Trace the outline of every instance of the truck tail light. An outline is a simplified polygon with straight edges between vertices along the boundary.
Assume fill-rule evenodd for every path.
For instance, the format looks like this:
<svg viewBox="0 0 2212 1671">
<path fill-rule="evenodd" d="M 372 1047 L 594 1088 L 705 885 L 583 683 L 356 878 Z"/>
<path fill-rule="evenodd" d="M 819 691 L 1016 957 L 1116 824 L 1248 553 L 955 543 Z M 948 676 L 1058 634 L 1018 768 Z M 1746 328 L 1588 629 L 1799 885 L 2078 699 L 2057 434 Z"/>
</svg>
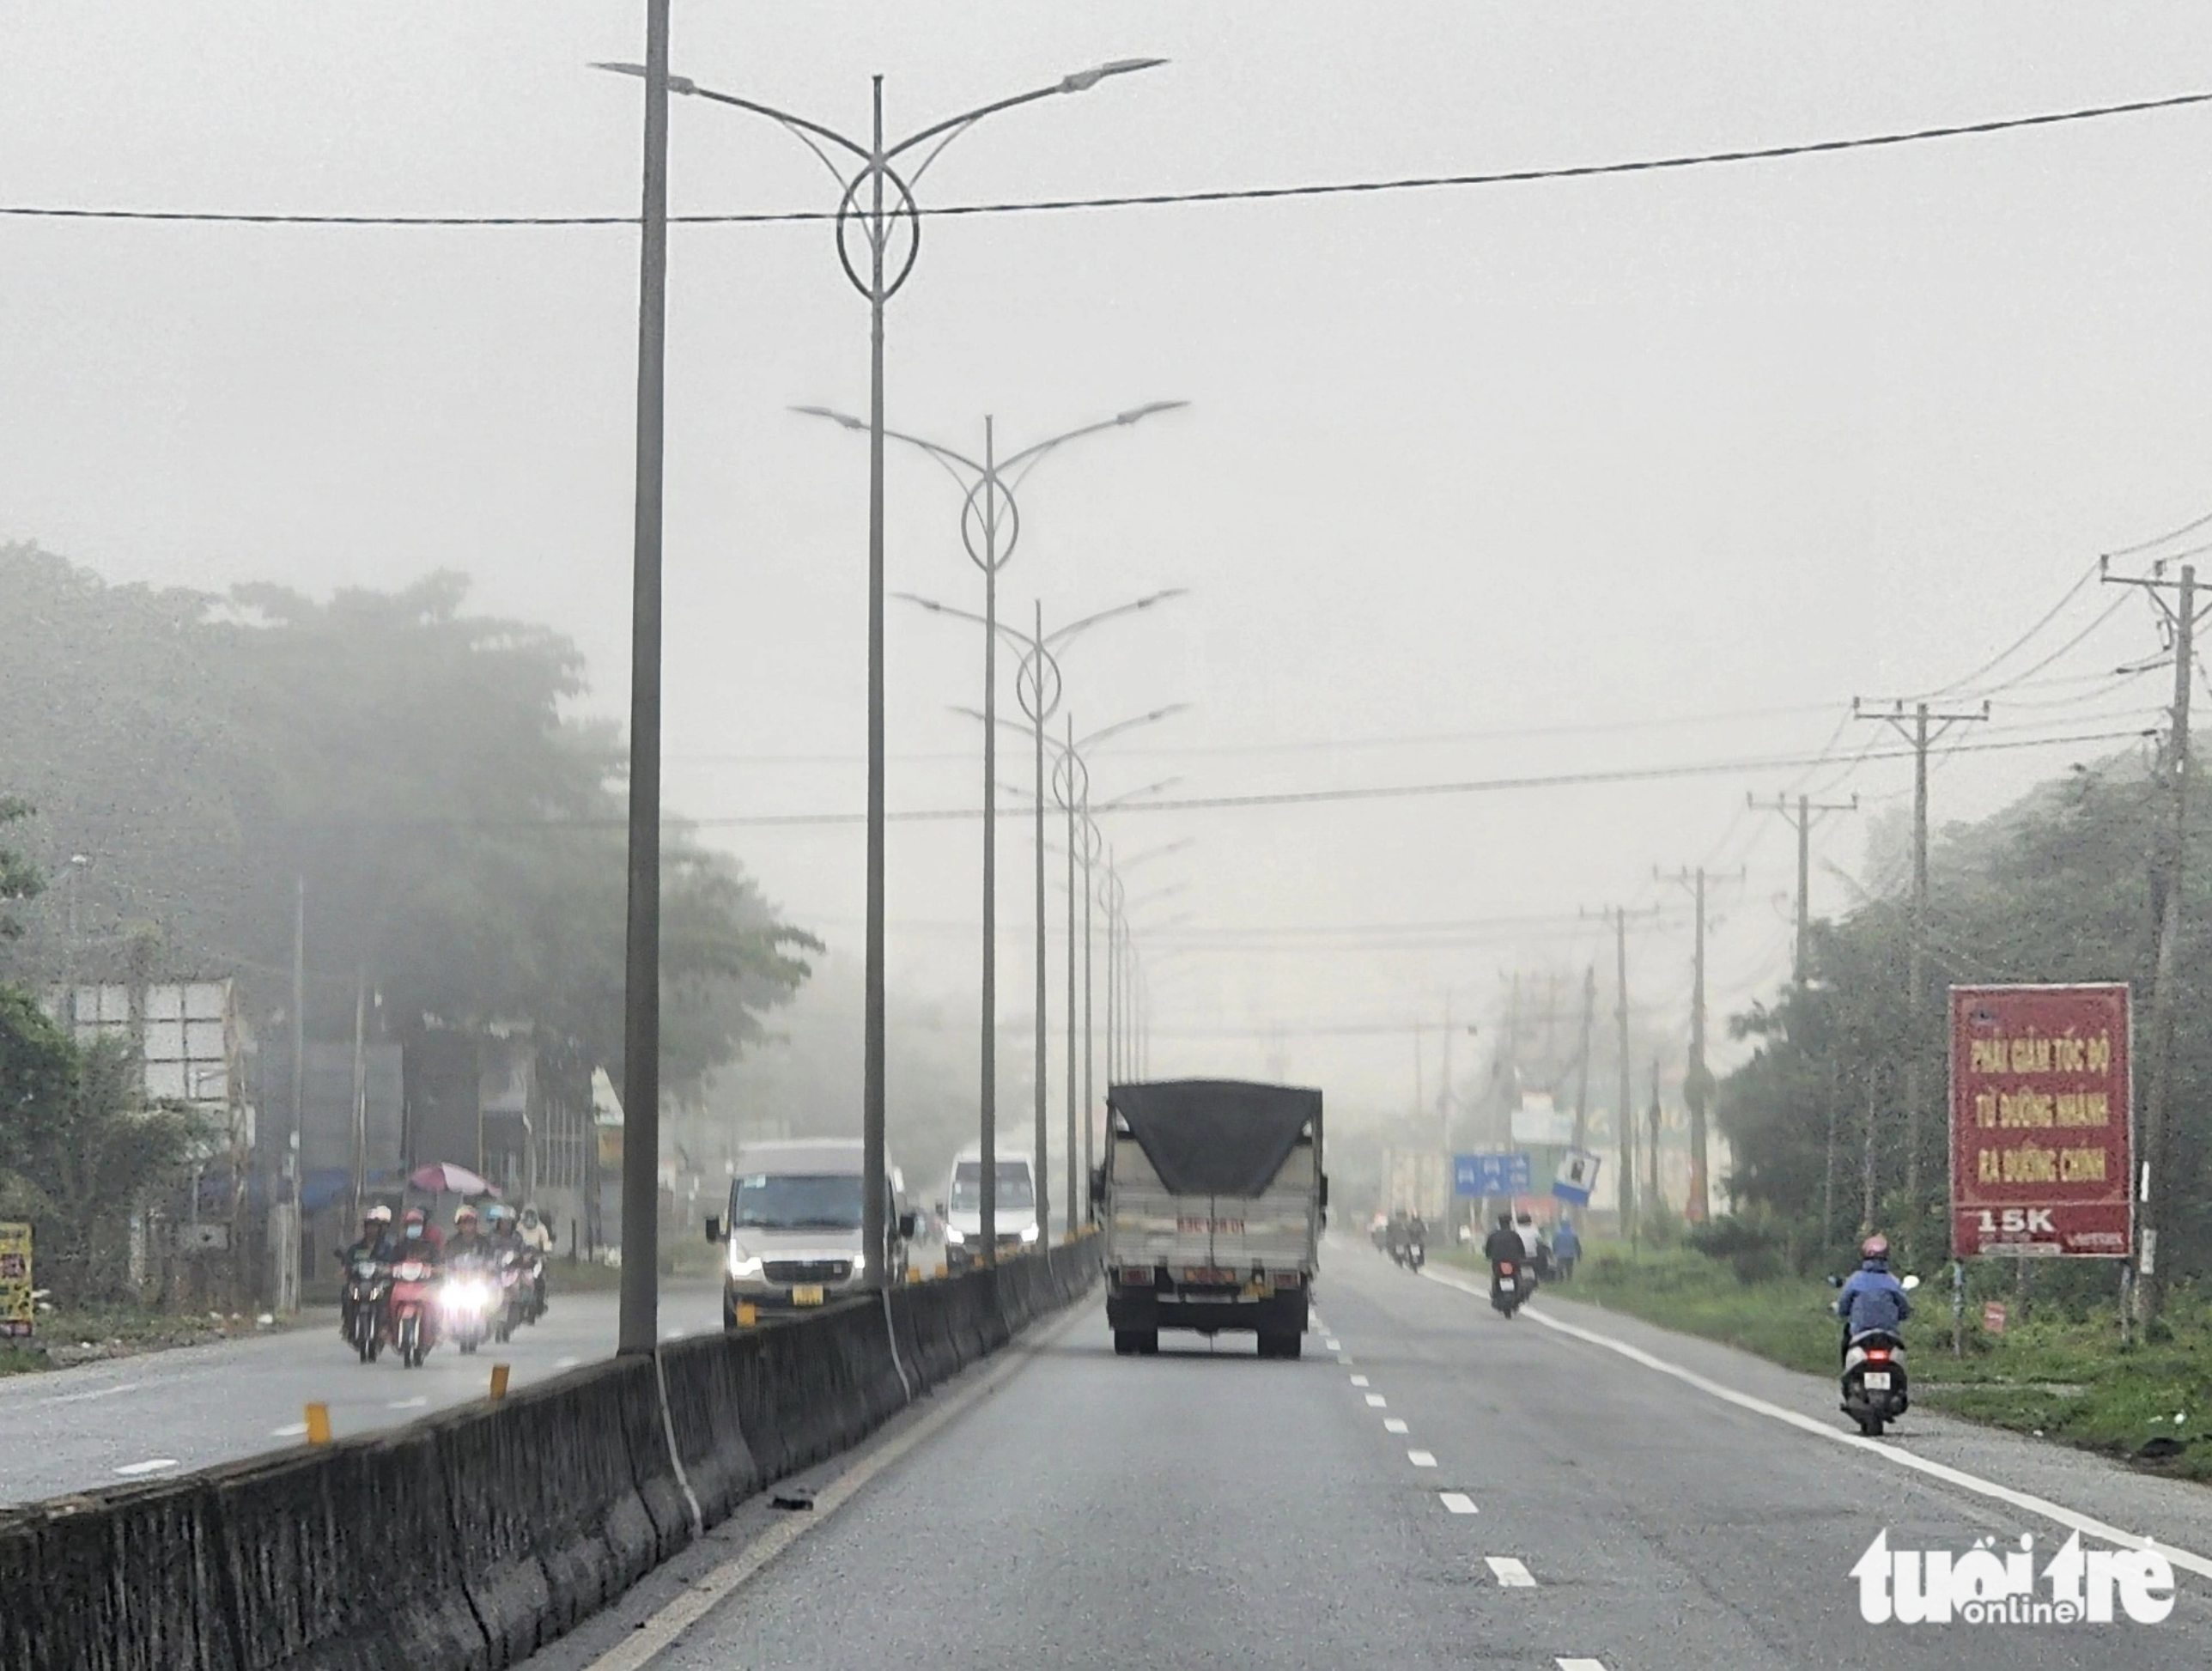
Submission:
<svg viewBox="0 0 2212 1671">
<path fill-rule="evenodd" d="M 1303 1283 L 1303 1273 L 1296 1271 L 1279 1271 L 1273 1273 L 1273 1285 L 1278 1289 L 1300 1287 Z"/>
<path fill-rule="evenodd" d="M 1124 1286 L 1149 1286 L 1153 1285 L 1154 1273 L 1153 1268 L 1149 1267 L 1123 1267 L 1118 1273 L 1119 1282 Z"/>
</svg>

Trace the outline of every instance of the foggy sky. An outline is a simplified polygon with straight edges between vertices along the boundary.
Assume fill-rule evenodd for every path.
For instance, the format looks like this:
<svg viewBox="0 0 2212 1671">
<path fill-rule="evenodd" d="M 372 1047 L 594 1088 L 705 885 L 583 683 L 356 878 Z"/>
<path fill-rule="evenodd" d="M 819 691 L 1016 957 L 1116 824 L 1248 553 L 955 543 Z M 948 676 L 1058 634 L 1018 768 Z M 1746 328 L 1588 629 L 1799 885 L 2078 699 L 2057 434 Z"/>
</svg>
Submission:
<svg viewBox="0 0 2212 1671">
<path fill-rule="evenodd" d="M 2185 111 L 1919 146 L 1657 175 L 1349 198 L 936 221 L 889 322 L 892 422 L 969 447 L 992 413 L 1009 446 L 1160 398 L 1193 406 L 1068 448 L 1030 478 L 1006 605 L 1061 620 L 1168 586 L 1192 595 L 1084 640 L 1066 664 L 1079 728 L 1186 700 L 1192 711 L 1099 755 L 1100 795 L 1177 775 L 1179 796 L 1422 782 L 1808 754 L 1875 741 L 1848 702 L 1943 687 L 2029 627 L 2094 558 L 2210 509 L 2212 222 L 2199 183 L 2212 112 Z M 626 689 L 636 252 L 633 229 L 386 229 L 129 225 L 0 219 L 0 538 L 33 539 L 118 580 L 392 586 L 442 567 L 476 575 L 478 603 L 574 634 L 591 659 L 593 711 L 619 714 Z M 1109 58 L 1157 53 L 1170 66 L 991 120 L 951 148 L 925 183 L 934 204 L 1550 166 L 1874 132 L 2192 90 L 2212 63 L 2212 14 L 2184 7 L 1394 4 L 708 6 L 678 0 L 675 69 L 860 132 L 878 70 L 895 131 Z M 1496 1011 L 1502 968 L 1605 957 L 1578 910 L 1668 899 L 1652 866 L 1748 867 L 1713 939 L 1717 1013 L 1787 975 L 1789 831 L 1743 798 L 1803 786 L 1867 796 L 1865 811 L 1822 826 L 1820 853 L 1865 880 L 1868 832 L 1910 780 L 1893 761 L 1535 792 L 1115 818 L 1123 852 L 1192 836 L 1130 887 L 1182 885 L 1152 956 L 1157 1072 L 1288 1071 L 1357 1104 L 1411 1096 L 1408 1036 L 1317 1031 Z M 633 213 L 637 199 L 639 88 L 584 66 L 641 53 L 640 7 L 516 0 L 342 8 L 0 0 L 0 202 L 328 212 Z M 678 228 L 673 238 L 669 387 L 667 784 L 671 810 L 710 821 L 862 806 L 865 444 L 788 406 L 866 407 L 866 316 L 819 226 Z M 969 806 L 977 799 L 975 634 L 892 606 L 893 808 Z M 973 822 L 895 827 L 890 866 L 894 1000 L 971 990 L 978 915 Z M 820 165 L 769 124 L 678 100 L 672 190 L 678 210 L 833 207 Z M 841 957 L 858 956 L 862 836 L 842 828 L 711 830 Z M 977 607 L 951 485 L 926 461 L 892 459 L 890 585 Z M 2161 679 L 2104 695 L 2090 682 L 1999 694 L 1988 740 L 2152 724 Z M 1979 815 L 2104 745 L 1960 756 L 1936 778 L 1937 822 Z M 1315 951 L 1289 928 L 1546 917 L 1449 951 Z M 1008 823 L 1001 843 L 1006 1012 L 1027 1012 L 1028 835 Z M 2148 610 L 2136 600 L 2040 677 L 2089 675 L 2155 650 Z M 1689 940 L 1680 926 L 1632 949 L 1638 1001 L 1680 1017 Z M 1993 684 L 2055 648 L 2108 605 L 2093 586 Z M 1850 889 L 1816 865 L 1815 908 L 1847 908 Z"/>
</svg>

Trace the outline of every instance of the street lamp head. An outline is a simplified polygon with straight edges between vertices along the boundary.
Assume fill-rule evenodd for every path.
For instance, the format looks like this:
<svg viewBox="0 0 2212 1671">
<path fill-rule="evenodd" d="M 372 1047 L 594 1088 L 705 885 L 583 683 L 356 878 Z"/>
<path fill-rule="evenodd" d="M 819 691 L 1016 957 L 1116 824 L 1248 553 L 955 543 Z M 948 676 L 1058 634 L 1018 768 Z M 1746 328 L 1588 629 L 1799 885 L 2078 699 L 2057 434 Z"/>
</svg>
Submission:
<svg viewBox="0 0 2212 1671">
<path fill-rule="evenodd" d="M 1066 76 L 1058 85 L 1057 92 L 1069 94 L 1087 91 L 1109 77 L 1158 67 L 1169 62 L 1165 58 L 1149 58 L 1115 60 Z"/>
<path fill-rule="evenodd" d="M 896 598 L 933 612 L 945 612 L 947 606 L 938 601 L 911 592 L 901 592 L 893 594 Z"/>
<path fill-rule="evenodd" d="M 1132 424 L 1149 416 L 1187 407 L 1191 404 L 1188 401 L 1179 399 L 1149 403 L 1116 414 L 1114 422 L 1121 426 Z"/>
<path fill-rule="evenodd" d="M 632 63 L 620 62 L 593 61 L 589 66 L 594 69 L 642 79 L 647 73 L 646 66 Z M 667 88 L 671 93 L 689 94 L 696 92 L 696 83 L 690 78 L 671 74 L 666 78 Z"/>
<path fill-rule="evenodd" d="M 801 405 L 790 408 L 794 413 L 828 419 L 850 430 L 859 431 L 866 429 L 868 426 L 865 421 L 855 416 L 821 406 Z"/>
</svg>

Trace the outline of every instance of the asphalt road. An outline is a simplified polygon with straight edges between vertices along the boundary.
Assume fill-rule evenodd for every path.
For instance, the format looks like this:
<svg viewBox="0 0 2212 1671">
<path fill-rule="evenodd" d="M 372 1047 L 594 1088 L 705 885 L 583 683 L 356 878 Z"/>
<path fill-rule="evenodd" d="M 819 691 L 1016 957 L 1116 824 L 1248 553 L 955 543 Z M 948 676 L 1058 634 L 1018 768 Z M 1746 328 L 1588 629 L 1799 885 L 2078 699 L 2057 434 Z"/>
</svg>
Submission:
<svg viewBox="0 0 2212 1671">
<path fill-rule="evenodd" d="M 2212 1552 L 2212 1492 L 2137 1475 L 2094 1457 L 1916 1413 L 1879 1447 L 1861 1443 L 1824 1382 L 1545 1295 L 1537 1312 L 1700 1375 L 1731 1397 L 1532 1317 L 1500 1321 L 1480 1297 L 1400 1272 L 1365 1247 L 1333 1245 L 1303 1361 L 1258 1362 L 1247 1337 L 1165 1337 L 1158 1358 L 1115 1358 L 1097 1300 L 1038 1332 L 1020 1368 L 818 1519 L 652 1662 L 656 1668 L 1108 1667 L 1490 1667 L 1745 1671 L 1844 1667 L 2197 1671 L 2212 1659 L 2212 1566 L 2181 1571 L 2173 1613 L 2163 1624 L 1907 1625 L 1863 1622 L 1850 1571 L 1884 1528 L 1893 1549 L 1967 1552 L 1984 1536 L 2008 1549 L 2032 1533 L 2039 1571 L 2067 1535 L 2048 1514 L 1987 1492 L 2023 1493 L 2203 1555 Z M 635 1641 L 639 1623 L 792 1519 L 760 1503 L 532 1665 L 535 1671 L 581 1671 Z M 867 1449 L 814 1476 L 826 1490 L 842 1468 L 869 1467 Z M 1898 1455 L 1958 1471 L 1945 1478 L 1899 1465 Z"/>
<path fill-rule="evenodd" d="M 489 1341 L 472 1357 L 440 1346 L 418 1370 L 406 1370 L 389 1353 L 364 1366 L 337 1334 L 334 1309 L 326 1326 L 105 1361 L 69 1370 L 0 1378 L 0 1503 L 17 1503 L 196 1468 L 303 1443 L 305 1405 L 325 1402 L 339 1437 L 387 1427 L 486 1394 L 492 1364 L 506 1362 L 514 1386 L 613 1353 L 618 1302 L 615 1293 L 559 1294 L 557 1276 L 547 1316 L 504 1346 Z M 720 1286 L 708 1283 L 665 1287 L 659 1309 L 663 1332 L 672 1335 L 720 1328 Z"/>
</svg>

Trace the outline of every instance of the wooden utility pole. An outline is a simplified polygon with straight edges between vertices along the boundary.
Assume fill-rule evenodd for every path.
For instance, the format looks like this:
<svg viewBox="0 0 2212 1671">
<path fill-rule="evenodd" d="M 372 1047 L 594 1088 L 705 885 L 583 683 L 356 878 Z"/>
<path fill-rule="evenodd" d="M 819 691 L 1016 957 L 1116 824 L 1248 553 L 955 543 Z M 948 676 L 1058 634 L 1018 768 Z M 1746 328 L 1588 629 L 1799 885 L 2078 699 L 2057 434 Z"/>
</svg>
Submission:
<svg viewBox="0 0 2212 1671">
<path fill-rule="evenodd" d="M 1616 1011 L 1619 1087 L 1619 1100 L 1616 1105 L 1620 1170 L 1617 1188 L 1618 1213 L 1621 1235 L 1632 1237 L 1636 1225 L 1635 1144 L 1635 1117 L 1631 1106 L 1629 1005 L 1626 981 L 1626 912 L 1616 908 Z"/>
<path fill-rule="evenodd" d="M 2194 564 L 2182 564 L 2178 581 L 2166 579 L 2160 564 L 2148 578 L 2103 575 L 2106 582 L 2141 586 L 2160 608 L 2172 635 L 2174 678 L 2170 736 L 2162 762 L 2168 794 L 2163 846 L 2153 879 L 2158 913 L 2150 1032 L 2150 1074 L 2140 1132 L 2140 1209 L 2135 1295 L 2137 1320 L 2148 1323 L 2162 1310 L 2166 1285 L 2158 1258 L 2160 1241 L 2172 1216 L 2168 1161 L 2172 1151 L 2176 953 L 2182 927 L 2190 746 L 2190 706 L 2194 660 L 2194 629 L 2198 617 Z"/>
<path fill-rule="evenodd" d="M 1920 1243 L 1922 1153 L 1925 1115 L 1922 1071 L 1926 1028 L 1926 963 L 1929 906 L 1928 787 L 1929 748 L 1954 726 L 1988 720 L 1990 710 L 1986 700 L 1978 711 L 1937 713 L 1926 702 L 1915 702 L 1909 713 L 1903 700 L 1893 701 L 1887 709 L 1871 709 L 1854 697 L 1853 716 L 1890 725 L 1912 747 L 1914 761 L 1913 836 L 1913 875 L 1908 959 L 1909 1032 L 1905 1042 L 1903 1098 L 1905 1115 L 1905 1195 L 1911 1218 L 1905 1227 L 1912 1243 L 1904 1251 L 1911 1257 Z"/>
<path fill-rule="evenodd" d="M 1693 986 L 1689 1055 L 1685 1078 L 1684 1097 L 1688 1114 L 1690 1151 L 1688 1191 L 1683 1212 L 1690 1223 L 1705 1223 L 1711 1214 L 1708 1163 L 1708 1115 L 1713 1080 L 1705 1060 L 1706 989 L 1707 871 L 1703 866 L 1668 878 L 1655 870 L 1656 879 L 1672 879 L 1692 891 L 1694 903 Z"/>
<path fill-rule="evenodd" d="M 1769 810 L 1780 813 L 1796 829 L 1797 844 L 1795 944 L 1793 980 L 1801 987 L 1809 980 L 1809 835 L 1815 823 L 1827 813 L 1856 811 L 1859 802 L 1856 793 L 1848 803 L 1814 803 L 1806 793 L 1796 796 L 1794 808 L 1788 796 L 1778 794 L 1771 803 L 1761 802 L 1747 793 L 1747 806 L 1752 810 Z"/>
<path fill-rule="evenodd" d="M 1650 1186 L 1647 1199 L 1649 1211 L 1656 1214 L 1664 1205 L 1660 1165 L 1660 1130 L 1662 1116 L 1660 1064 L 1656 1056 L 1651 1064 L 1651 1097 L 1648 1111 L 1648 1140 Z"/>
</svg>

